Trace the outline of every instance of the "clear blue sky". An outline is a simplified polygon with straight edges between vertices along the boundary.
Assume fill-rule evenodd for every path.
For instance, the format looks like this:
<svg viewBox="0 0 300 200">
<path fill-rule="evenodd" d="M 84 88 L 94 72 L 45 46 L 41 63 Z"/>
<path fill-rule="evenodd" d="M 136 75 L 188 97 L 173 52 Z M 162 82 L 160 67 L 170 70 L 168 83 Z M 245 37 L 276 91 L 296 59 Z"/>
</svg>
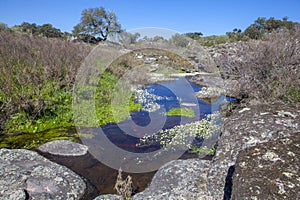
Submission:
<svg viewBox="0 0 300 200">
<path fill-rule="evenodd" d="M 0 0 L 0 22 L 4 22 L 10 26 L 18 25 L 25 21 L 27 22 L 41 24 L 49 23 L 62 30 L 70 32 L 73 28 L 80 20 L 82 10 L 88 8 L 93 8 L 102 6 L 107 9 L 116 13 L 119 21 L 126 30 L 145 27 L 156 27 L 172 29 L 182 33 L 191 32 L 201 32 L 205 35 L 220 35 L 232 30 L 234 28 L 240 28 L 243 30 L 252 23 L 259 17 L 274 17 L 280 19 L 285 16 L 289 16 L 289 20 L 300 22 L 300 0 L 225 0 L 184 0 L 180 1 L 172 0 L 97 0 Z"/>
</svg>

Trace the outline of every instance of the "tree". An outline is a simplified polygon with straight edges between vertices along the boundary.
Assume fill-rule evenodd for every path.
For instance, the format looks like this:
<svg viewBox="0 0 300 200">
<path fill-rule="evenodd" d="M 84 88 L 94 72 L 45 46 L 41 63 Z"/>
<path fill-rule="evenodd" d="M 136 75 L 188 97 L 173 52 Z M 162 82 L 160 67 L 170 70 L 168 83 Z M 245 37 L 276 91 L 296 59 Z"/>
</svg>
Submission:
<svg viewBox="0 0 300 200">
<path fill-rule="evenodd" d="M 128 32 L 125 31 L 123 32 L 119 35 L 119 41 L 123 44 L 132 44 L 136 43 L 139 37 L 140 37 L 140 33 L 133 33 L 135 34 Z"/>
<path fill-rule="evenodd" d="M 78 37 L 83 36 L 88 36 L 91 38 L 93 37 L 97 39 L 97 41 L 106 41 L 109 35 L 122 32 L 121 25 L 118 23 L 116 14 L 113 12 L 109 12 L 107 11 L 102 7 L 98 8 L 92 8 L 83 10 L 81 20 L 81 22 L 75 26 L 74 25 L 73 34 Z"/>
<path fill-rule="evenodd" d="M 195 40 L 197 40 L 201 38 L 201 36 L 202 36 L 204 35 L 200 32 L 192 32 L 190 33 L 185 33 L 184 35 L 191 38 Z"/>
<path fill-rule="evenodd" d="M 265 34 L 269 34 L 275 31 L 281 30 L 283 29 L 292 30 L 294 27 L 296 23 L 291 21 L 288 21 L 288 17 L 285 17 L 281 19 L 283 20 L 278 20 L 273 17 L 271 17 L 268 19 L 260 17 L 256 20 L 255 20 L 254 24 L 252 24 L 245 30 L 244 34 L 250 38 L 253 39 L 258 39 L 262 38 Z"/>
<path fill-rule="evenodd" d="M 242 40 L 244 35 L 243 34 L 241 30 L 241 29 L 234 28 L 232 32 L 226 32 L 226 34 L 229 38 L 231 41 L 238 41 Z"/>
<path fill-rule="evenodd" d="M 21 25 L 14 26 L 14 30 L 15 29 L 19 31 L 24 32 L 31 35 L 37 35 L 38 33 L 38 26 L 34 23 L 23 22 Z"/>
<path fill-rule="evenodd" d="M 60 29 L 58 29 L 54 27 L 50 24 L 44 24 L 40 26 L 39 25 L 38 30 L 39 34 L 45 37 L 54 38 L 58 38 L 62 37 L 63 34 Z"/>
<path fill-rule="evenodd" d="M 263 34 L 259 27 L 254 24 L 251 25 L 247 28 L 246 29 L 244 32 L 244 35 L 249 37 L 251 39 L 257 39 L 255 40 L 262 38 Z"/>
</svg>

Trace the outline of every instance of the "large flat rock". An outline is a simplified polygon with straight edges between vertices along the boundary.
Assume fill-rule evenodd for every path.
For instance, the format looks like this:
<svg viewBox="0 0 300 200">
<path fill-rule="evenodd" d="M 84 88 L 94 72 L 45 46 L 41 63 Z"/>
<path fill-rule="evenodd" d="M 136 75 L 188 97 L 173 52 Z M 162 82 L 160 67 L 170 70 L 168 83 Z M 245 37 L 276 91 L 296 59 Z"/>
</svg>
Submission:
<svg viewBox="0 0 300 200">
<path fill-rule="evenodd" d="M 188 160 L 180 160 L 172 161 L 163 166 L 155 175 L 149 187 L 144 191 L 133 196 L 133 200 L 146 200 L 144 199 L 152 200 L 191 199 L 191 200 L 196 199 L 214 199 L 207 195 L 206 181 L 207 175 L 208 170 L 210 165 L 210 161 L 197 159 L 190 159 Z"/>
<path fill-rule="evenodd" d="M 79 176 L 69 169 L 52 162 L 41 156 L 37 153 L 32 151 L 19 149 L 14 150 L 4 149 L 0 149 L 0 199 L 11 200 L 31 199 L 44 200 L 49 200 L 53 199 L 58 200 L 74 200 L 79 199 L 84 195 L 86 188 L 86 184 Z"/>
<path fill-rule="evenodd" d="M 44 144 L 39 147 L 38 146 L 38 150 L 44 153 L 48 153 L 53 155 L 66 156 L 81 156 L 85 155 L 88 151 L 88 147 L 84 145 L 65 140 L 55 140 L 57 141 L 52 141 Z"/>
<path fill-rule="evenodd" d="M 275 141 L 282 138 L 288 137 L 292 137 L 298 134 L 300 126 L 300 105 L 287 105 L 279 103 L 273 103 L 275 104 L 261 105 L 254 105 L 237 111 L 225 120 L 225 123 L 220 137 L 218 141 L 218 145 L 215 157 L 213 159 L 212 165 L 208 175 L 208 190 L 212 196 L 216 196 L 216 199 L 223 199 L 226 180 L 230 167 L 236 165 L 237 156 L 240 151 L 253 146 L 271 141 Z"/>
<path fill-rule="evenodd" d="M 233 180 L 233 184 L 232 199 L 238 200 L 242 199 L 246 200 L 255 199 L 300 199 L 300 132 L 291 137 L 283 138 L 276 141 L 268 142 L 248 148 L 240 152 L 237 158 Z"/>
</svg>

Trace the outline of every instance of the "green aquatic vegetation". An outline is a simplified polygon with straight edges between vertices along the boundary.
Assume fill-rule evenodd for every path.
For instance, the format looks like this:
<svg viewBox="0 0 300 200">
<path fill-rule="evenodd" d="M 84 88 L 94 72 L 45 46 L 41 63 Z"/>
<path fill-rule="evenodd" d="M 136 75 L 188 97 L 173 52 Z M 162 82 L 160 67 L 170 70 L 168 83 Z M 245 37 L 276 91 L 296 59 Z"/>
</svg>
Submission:
<svg viewBox="0 0 300 200">
<path fill-rule="evenodd" d="M 14 149 L 19 148 L 29 149 L 33 149 L 47 142 L 48 142 L 56 140 L 68 140 L 72 141 L 77 142 L 79 137 L 76 131 L 71 131 L 65 128 L 61 128 L 61 129 L 48 130 L 48 131 L 37 133 L 18 133 L 2 135 L 0 138 L 0 148 L 10 148 Z"/>
<path fill-rule="evenodd" d="M 99 83 L 96 87 L 95 92 L 93 95 L 94 105 L 91 104 L 89 100 L 85 98 L 81 99 L 80 107 L 72 106 L 73 93 L 71 91 L 64 89 L 54 89 L 55 83 L 47 83 L 38 96 L 32 96 L 33 99 L 43 98 L 46 108 L 42 110 L 39 116 L 29 116 L 27 112 L 23 110 L 21 110 L 13 115 L 5 124 L 5 135 L 0 140 L 0 148 L 25 148 L 29 149 L 40 145 L 46 142 L 59 139 L 76 140 L 79 136 L 75 134 L 70 135 L 65 132 L 67 131 L 61 131 L 75 126 L 74 120 L 76 120 L 76 125 L 87 127 L 99 127 L 110 122 L 118 122 L 127 118 L 130 112 L 141 109 L 141 104 L 135 104 L 135 99 L 130 95 L 125 105 L 122 104 L 112 105 L 111 101 L 115 86 L 118 80 L 111 72 L 104 72 L 102 76 L 98 79 Z M 82 88 L 81 92 L 90 98 L 89 93 L 94 87 L 86 85 Z M 74 112 L 77 112 L 76 119 L 74 119 Z M 115 110 L 115 117 L 113 114 L 113 110 Z"/>
<path fill-rule="evenodd" d="M 194 117 L 194 111 L 192 109 L 186 108 L 173 108 L 168 112 L 165 114 L 168 116 L 180 116 L 192 118 Z"/>
<path fill-rule="evenodd" d="M 214 149 L 215 142 L 213 137 L 220 133 L 221 126 L 220 125 L 220 117 L 219 113 L 215 113 L 209 115 L 205 118 L 199 121 L 183 125 L 176 126 L 170 129 L 162 130 L 157 133 L 153 135 L 146 135 L 140 139 L 139 146 L 145 146 L 159 143 L 164 149 L 168 150 L 174 147 L 180 147 L 187 150 L 191 152 L 199 153 L 207 155 L 213 155 L 215 150 Z M 210 142 L 204 142 L 204 146 L 203 144 L 200 145 L 194 142 L 194 138 L 200 138 Z"/>
</svg>

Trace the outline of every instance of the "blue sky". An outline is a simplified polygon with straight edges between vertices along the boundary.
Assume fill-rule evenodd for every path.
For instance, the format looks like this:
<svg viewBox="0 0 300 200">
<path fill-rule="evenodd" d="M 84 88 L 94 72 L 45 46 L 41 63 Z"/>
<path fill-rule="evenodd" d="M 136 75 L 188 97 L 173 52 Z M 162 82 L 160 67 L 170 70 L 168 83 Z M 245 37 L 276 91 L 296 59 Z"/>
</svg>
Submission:
<svg viewBox="0 0 300 200">
<path fill-rule="evenodd" d="M 26 21 L 27 22 L 40 24 L 49 23 L 62 30 L 70 32 L 72 29 L 80 20 L 82 10 L 88 8 L 93 8 L 102 6 L 107 9 L 116 13 L 119 21 L 126 30 L 147 27 L 155 27 L 171 29 L 182 33 L 191 32 L 201 32 L 205 35 L 221 35 L 235 28 L 240 28 L 243 30 L 252 23 L 259 17 L 274 17 L 280 19 L 285 16 L 289 16 L 289 20 L 300 22 L 300 0 L 249 0 L 245 1 L 231 0 L 185 0 L 181 1 L 171 0 L 154 0 L 150 1 L 144 0 L 25 0 L 0 0 L 0 21 L 12 26 Z"/>
</svg>

